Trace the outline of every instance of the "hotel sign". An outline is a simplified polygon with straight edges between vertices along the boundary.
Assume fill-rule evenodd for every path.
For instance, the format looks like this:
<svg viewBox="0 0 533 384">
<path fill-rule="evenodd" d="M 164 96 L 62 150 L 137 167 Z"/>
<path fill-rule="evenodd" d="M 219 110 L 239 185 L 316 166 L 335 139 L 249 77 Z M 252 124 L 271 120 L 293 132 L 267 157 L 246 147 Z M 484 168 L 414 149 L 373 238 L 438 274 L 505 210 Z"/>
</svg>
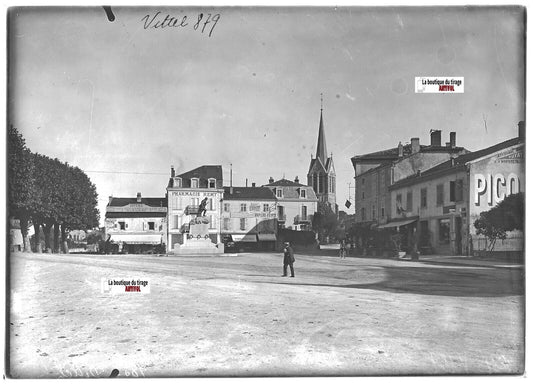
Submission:
<svg viewBox="0 0 533 384">
<path fill-rule="evenodd" d="M 106 208 L 107 212 L 164 212 L 162 213 L 167 212 L 167 207 L 153 207 L 143 204 L 128 204 L 128 205 L 121 207 L 115 207 L 111 206 Z"/>
</svg>

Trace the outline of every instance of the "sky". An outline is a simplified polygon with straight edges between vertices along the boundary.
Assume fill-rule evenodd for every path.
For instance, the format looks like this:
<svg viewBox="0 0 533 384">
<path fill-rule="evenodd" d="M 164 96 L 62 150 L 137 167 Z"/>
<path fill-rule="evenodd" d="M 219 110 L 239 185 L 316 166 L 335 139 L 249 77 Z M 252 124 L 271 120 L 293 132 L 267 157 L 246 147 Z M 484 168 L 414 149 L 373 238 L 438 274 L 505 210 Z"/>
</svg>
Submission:
<svg viewBox="0 0 533 384">
<path fill-rule="evenodd" d="M 337 175 L 337 199 L 339 209 L 354 213 L 344 207 L 344 201 L 353 197 L 354 171 L 349 158 L 410 142 L 411 137 L 419 137 L 422 145 L 429 144 L 430 129 L 441 129 L 444 143 L 452 130 L 457 133 L 457 145 L 474 151 L 517 136 L 517 122 L 525 119 L 525 33 L 523 9 L 516 7 L 429 7 L 425 8 L 317 7 L 282 8 L 236 7 L 162 7 L 158 8 L 112 7 L 116 19 L 110 23 L 102 7 L 77 8 L 17 8 L 9 13 L 8 48 L 8 121 L 22 133 L 29 149 L 83 168 L 97 188 L 102 219 L 109 196 L 134 197 L 138 191 L 147 197 L 164 196 L 172 164 L 179 174 L 206 164 L 222 164 L 225 185 L 229 185 L 231 163 L 234 186 L 267 184 L 269 177 L 306 180 L 311 155 L 315 156 L 322 95 L 327 151 L 332 153 Z M 464 76 L 464 94 L 415 94 L 416 76 Z M 167 14 L 188 25 L 181 27 L 152 28 L 156 21 L 162 21 Z M 199 13 L 203 13 L 202 23 L 194 29 Z M 202 33 L 206 15 L 212 14 Z"/>
</svg>

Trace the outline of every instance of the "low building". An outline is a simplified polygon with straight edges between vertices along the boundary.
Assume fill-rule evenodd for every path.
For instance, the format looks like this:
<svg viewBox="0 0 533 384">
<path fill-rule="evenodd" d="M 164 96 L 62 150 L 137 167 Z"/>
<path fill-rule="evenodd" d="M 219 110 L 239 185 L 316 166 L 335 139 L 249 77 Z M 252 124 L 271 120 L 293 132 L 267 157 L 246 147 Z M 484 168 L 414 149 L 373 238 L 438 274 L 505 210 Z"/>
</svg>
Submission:
<svg viewBox="0 0 533 384">
<path fill-rule="evenodd" d="M 114 251 L 125 253 L 164 252 L 166 243 L 167 213 L 167 201 L 166 197 L 160 197 L 150 198 L 142 197 L 141 193 L 137 193 L 137 198 L 114 197 L 110 196 L 108 205 L 106 206 L 105 223 L 105 236 L 108 244 L 113 245 Z"/>
<path fill-rule="evenodd" d="M 167 187 L 168 203 L 168 230 L 167 235 L 168 251 L 171 252 L 177 247 L 174 245 L 184 245 L 190 237 L 189 228 L 189 224 L 193 218 L 197 216 L 200 205 L 203 200 L 207 198 L 205 216 L 209 221 L 208 232 L 208 236 L 213 244 L 217 244 L 221 243 L 220 221 L 221 203 L 224 193 L 223 184 L 222 167 L 219 165 L 205 165 L 176 176 L 174 167 L 171 167 L 171 173 L 169 182 Z"/>
<path fill-rule="evenodd" d="M 298 176 L 292 181 L 283 178 L 275 182 L 273 178 L 269 178 L 269 183 L 263 186 L 270 189 L 276 198 L 277 204 L 277 218 L 280 228 L 284 228 L 296 230 L 311 230 L 313 217 L 317 210 L 318 199 L 314 191 L 312 186 L 307 186 L 299 183 Z"/>
<path fill-rule="evenodd" d="M 397 182 L 390 186 L 392 211 L 391 220 L 387 223 L 379 226 L 383 229 L 392 229 L 402 234 L 404 247 L 409 248 L 415 245 L 423 252 L 442 254 L 473 255 L 486 249 L 486 240 L 477 235 L 474 223 L 483 211 L 488 211 L 510 194 L 524 192 L 525 169 L 524 164 L 524 136 L 520 136 L 478 151 L 465 154 L 442 163 L 425 171 Z M 523 235 L 514 233 L 508 240 L 498 242 L 494 251 L 499 252 L 523 252 Z"/>
<path fill-rule="evenodd" d="M 237 248 L 244 248 L 256 250 L 275 250 L 277 230 L 276 198 L 270 188 L 262 187 L 255 187 L 253 183 L 251 187 L 224 187 L 224 196 L 222 204 L 222 215 L 221 213 L 222 227 L 221 232 L 223 237 L 230 240 L 235 243 Z"/>
</svg>

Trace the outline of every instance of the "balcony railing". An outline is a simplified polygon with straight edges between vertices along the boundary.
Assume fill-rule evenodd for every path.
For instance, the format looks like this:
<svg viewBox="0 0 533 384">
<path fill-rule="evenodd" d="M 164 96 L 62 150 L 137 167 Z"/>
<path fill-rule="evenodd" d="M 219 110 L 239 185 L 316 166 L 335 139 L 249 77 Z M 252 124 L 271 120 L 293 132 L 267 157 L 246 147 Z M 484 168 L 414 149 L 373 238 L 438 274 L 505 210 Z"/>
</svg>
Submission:
<svg viewBox="0 0 533 384">
<path fill-rule="evenodd" d="M 184 210 L 185 215 L 198 214 L 199 205 L 188 205 L 187 207 L 186 205 L 185 212 Z"/>
<path fill-rule="evenodd" d="M 296 215 L 294 219 L 294 224 L 309 224 L 312 220 L 312 215 Z"/>
</svg>

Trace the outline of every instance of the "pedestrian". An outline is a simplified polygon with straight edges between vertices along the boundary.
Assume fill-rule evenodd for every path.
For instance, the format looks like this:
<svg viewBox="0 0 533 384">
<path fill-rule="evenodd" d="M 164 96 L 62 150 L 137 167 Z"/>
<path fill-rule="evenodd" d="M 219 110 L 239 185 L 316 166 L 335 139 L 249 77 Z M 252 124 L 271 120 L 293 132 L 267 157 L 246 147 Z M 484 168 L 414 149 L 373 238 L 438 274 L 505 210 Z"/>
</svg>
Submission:
<svg viewBox="0 0 533 384">
<path fill-rule="evenodd" d="M 339 255 L 341 259 L 346 258 L 347 248 L 346 249 L 346 244 L 344 240 L 341 240 L 340 245 L 340 253 Z"/>
<path fill-rule="evenodd" d="M 291 273 L 291 277 L 295 277 L 293 263 L 295 262 L 294 253 L 294 252 L 289 242 L 285 242 L 284 252 L 283 269 L 283 273 L 282 277 L 286 277 L 287 275 L 287 266 L 290 266 Z"/>
</svg>

